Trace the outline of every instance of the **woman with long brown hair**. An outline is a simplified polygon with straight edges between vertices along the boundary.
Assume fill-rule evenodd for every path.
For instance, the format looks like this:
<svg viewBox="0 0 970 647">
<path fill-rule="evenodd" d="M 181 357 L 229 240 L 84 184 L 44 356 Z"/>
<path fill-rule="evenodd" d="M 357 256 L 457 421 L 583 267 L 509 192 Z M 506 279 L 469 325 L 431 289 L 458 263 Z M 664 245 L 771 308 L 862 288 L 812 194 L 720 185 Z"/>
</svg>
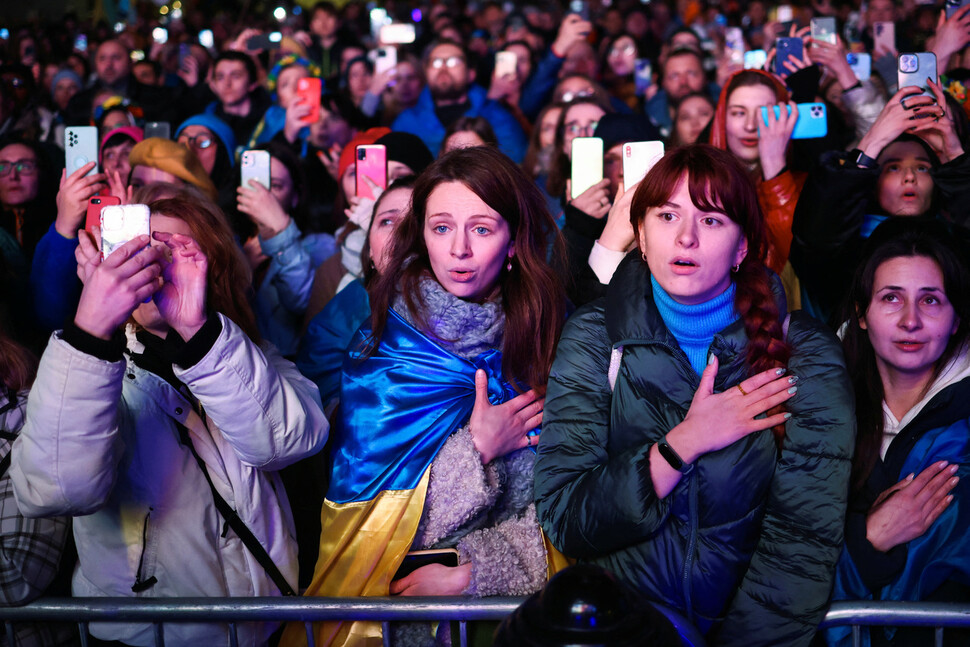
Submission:
<svg viewBox="0 0 970 647">
<path fill-rule="evenodd" d="M 718 645 L 808 645 L 825 610 L 840 544 L 854 427 L 851 391 L 837 340 L 816 321 L 797 312 L 786 318 L 779 283 L 764 265 L 766 233 L 755 190 L 746 170 L 732 154 L 704 145 L 692 145 L 669 152 L 636 188 L 630 214 L 638 249 L 628 255 L 613 274 L 606 296 L 573 314 L 564 330 L 550 378 L 535 474 L 537 513 L 552 543 L 566 555 L 603 565 L 657 603 L 676 608 Z"/>
<path fill-rule="evenodd" d="M 561 254 L 562 242 L 537 188 L 527 175 L 503 154 L 487 146 L 451 151 L 426 170 L 416 181 L 409 213 L 398 226 L 389 261 L 371 294 L 372 318 L 357 333 L 343 365 L 340 408 L 333 438 L 330 487 L 324 504 L 320 556 L 308 594 L 324 596 L 437 595 L 523 595 L 540 589 L 550 567 L 532 503 L 532 468 L 545 388 L 565 310 L 565 294 L 546 258 L 550 248 Z M 316 627 L 317 644 L 363 644 L 382 635 L 379 624 L 325 623 Z M 438 549 L 448 554 L 405 574 L 417 550 Z M 289 627 L 282 644 L 305 644 L 303 624 Z M 387 519 L 377 528 L 369 520 Z"/>
<path fill-rule="evenodd" d="M 102 260 L 93 238 L 82 230 L 77 254 L 79 275 L 84 285 L 73 323 L 54 334 L 43 355 L 29 399 L 27 421 L 14 447 L 11 476 L 20 509 L 31 516 L 72 515 L 79 559 L 71 587 L 76 596 L 209 597 L 281 595 L 296 586 L 297 554 L 290 511 L 277 470 L 319 450 L 329 431 L 315 387 L 269 344 L 262 344 L 247 299 L 251 276 L 222 211 L 196 190 L 183 188 L 150 203 L 152 236 L 138 235 Z M 183 644 L 218 644 L 227 641 L 226 626 L 189 624 L 165 627 L 167 638 Z M 152 625 L 115 623 L 90 627 L 96 638 L 131 645 L 152 644 Z M 260 645 L 276 628 L 269 622 L 243 626 L 241 642 Z"/>
</svg>

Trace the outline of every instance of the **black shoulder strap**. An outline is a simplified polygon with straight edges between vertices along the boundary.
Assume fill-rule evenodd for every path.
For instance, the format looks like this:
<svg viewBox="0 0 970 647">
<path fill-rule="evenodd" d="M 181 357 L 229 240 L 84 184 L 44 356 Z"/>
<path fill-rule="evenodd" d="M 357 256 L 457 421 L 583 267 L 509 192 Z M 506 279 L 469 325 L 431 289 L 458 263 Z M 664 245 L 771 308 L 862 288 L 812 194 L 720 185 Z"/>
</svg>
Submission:
<svg viewBox="0 0 970 647">
<path fill-rule="evenodd" d="M 255 558 L 279 589 L 283 596 L 298 596 L 292 588 L 257 538 L 229 504 L 225 501 L 217 491 L 212 481 L 205 464 L 195 449 L 187 428 L 176 421 L 179 431 L 180 439 L 189 449 L 199 465 L 212 493 L 216 507 L 228 525 L 240 538 L 246 547 Z"/>
</svg>

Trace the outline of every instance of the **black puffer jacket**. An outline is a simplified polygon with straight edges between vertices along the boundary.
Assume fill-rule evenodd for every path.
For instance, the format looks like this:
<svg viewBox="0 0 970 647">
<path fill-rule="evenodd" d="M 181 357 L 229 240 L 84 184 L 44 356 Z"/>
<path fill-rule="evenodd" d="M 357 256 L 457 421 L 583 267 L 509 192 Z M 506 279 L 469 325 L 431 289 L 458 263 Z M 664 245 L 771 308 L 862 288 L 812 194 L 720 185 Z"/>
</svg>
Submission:
<svg viewBox="0 0 970 647">
<path fill-rule="evenodd" d="M 686 612 L 716 645 L 807 645 L 825 610 L 840 549 L 855 428 L 853 396 L 838 340 L 818 322 L 800 313 L 792 314 L 787 338 L 793 349 L 788 372 L 800 378 L 798 392 L 786 405 L 792 416 L 780 454 L 770 430 L 754 433 L 721 450 L 702 456 L 669 496 L 658 500 L 650 476 L 649 449 L 685 417 L 700 380 L 654 306 L 648 268 L 634 252 L 621 263 L 604 298 L 585 306 L 566 323 L 550 378 L 536 466 L 535 491 L 540 522 L 554 545 L 568 555 L 606 567 L 654 600 Z M 744 360 L 747 337 L 740 319 L 716 335 L 709 351 L 720 357 L 715 392 L 732 388 L 747 376 Z M 613 389 L 610 384 L 611 354 L 620 357 Z"/>
</svg>

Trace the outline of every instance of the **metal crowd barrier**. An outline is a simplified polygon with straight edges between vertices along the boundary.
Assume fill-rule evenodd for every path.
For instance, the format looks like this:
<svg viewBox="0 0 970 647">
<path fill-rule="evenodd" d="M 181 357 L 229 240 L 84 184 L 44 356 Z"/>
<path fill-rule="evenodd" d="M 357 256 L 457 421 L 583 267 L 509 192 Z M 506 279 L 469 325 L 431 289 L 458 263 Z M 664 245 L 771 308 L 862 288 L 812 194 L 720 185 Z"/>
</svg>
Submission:
<svg viewBox="0 0 970 647">
<path fill-rule="evenodd" d="M 154 624 L 155 647 L 164 647 L 163 623 L 193 622 L 228 623 L 231 646 L 238 645 L 236 626 L 242 622 L 297 621 L 305 623 L 310 647 L 315 644 L 311 629 L 313 622 L 329 620 L 357 620 L 380 621 L 384 627 L 384 644 L 389 645 L 388 623 L 394 621 L 439 621 L 458 622 L 461 647 L 467 647 L 467 622 L 484 620 L 501 620 L 515 609 L 526 598 L 508 597 L 473 599 L 462 597 L 412 598 L 179 598 L 157 599 L 109 598 L 44 598 L 25 606 L 0 608 L 0 620 L 4 625 L 9 645 L 14 645 L 13 622 L 76 622 L 79 626 L 83 646 L 87 647 L 87 627 L 90 622 L 137 622 Z M 864 602 L 833 602 L 819 628 L 852 626 L 854 646 L 861 645 L 861 626 L 918 626 L 935 628 L 935 645 L 941 647 L 945 628 L 970 628 L 970 605 L 946 603 Z"/>
</svg>

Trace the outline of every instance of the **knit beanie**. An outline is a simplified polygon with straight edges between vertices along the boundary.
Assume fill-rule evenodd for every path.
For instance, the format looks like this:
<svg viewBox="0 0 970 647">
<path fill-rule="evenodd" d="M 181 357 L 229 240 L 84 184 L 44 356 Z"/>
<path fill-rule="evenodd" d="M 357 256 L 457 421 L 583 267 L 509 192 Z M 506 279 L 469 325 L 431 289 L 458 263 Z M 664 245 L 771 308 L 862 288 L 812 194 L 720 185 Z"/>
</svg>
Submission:
<svg viewBox="0 0 970 647">
<path fill-rule="evenodd" d="M 132 167 L 140 165 L 158 169 L 169 173 L 195 186 L 213 200 L 217 199 L 218 193 L 216 188 L 195 153 L 187 147 L 171 140 L 160 138 L 148 138 L 137 144 L 131 151 L 129 155 L 129 161 Z"/>
<path fill-rule="evenodd" d="M 376 143 L 378 139 L 391 132 L 390 129 L 383 127 L 369 129 L 356 135 L 344 146 L 339 159 L 337 181 L 339 182 L 347 168 L 353 163 L 355 163 L 355 155 L 356 147 L 360 145 L 368 145 Z M 389 155 L 387 159 L 391 159 Z"/>
<path fill-rule="evenodd" d="M 593 136 L 603 140 L 603 149 L 605 153 L 615 145 L 641 141 L 653 141 L 662 139 L 660 132 L 649 120 L 645 115 L 608 113 L 603 116 L 596 127 Z"/>
<path fill-rule="evenodd" d="M 79 75 L 78 75 L 72 70 L 68 69 L 64 69 L 55 74 L 51 82 L 50 89 L 51 96 L 53 95 L 58 83 L 62 80 L 69 79 L 73 81 L 77 86 L 79 90 L 83 89 L 84 85 Z"/>
<path fill-rule="evenodd" d="M 144 139 L 144 134 L 142 128 L 135 126 L 122 126 L 106 132 L 101 139 L 99 150 L 99 165 L 103 164 L 103 156 L 106 145 L 111 139 L 117 135 L 123 135 L 128 137 L 136 144 L 140 142 Z M 118 144 L 123 143 L 119 141 Z"/>
<path fill-rule="evenodd" d="M 203 113 L 191 117 L 180 124 L 176 131 L 175 136 L 176 140 L 180 134 L 186 127 L 196 125 L 202 126 L 208 129 L 219 139 L 230 158 L 234 158 L 236 143 L 234 133 L 230 127 L 223 121 L 213 115 Z"/>
<path fill-rule="evenodd" d="M 410 168 L 415 175 L 419 175 L 434 162 L 434 157 L 421 138 L 416 135 L 405 132 L 391 132 L 382 136 L 374 143 L 384 145 L 387 150 L 387 161 L 395 161 L 403 164 Z"/>
</svg>

